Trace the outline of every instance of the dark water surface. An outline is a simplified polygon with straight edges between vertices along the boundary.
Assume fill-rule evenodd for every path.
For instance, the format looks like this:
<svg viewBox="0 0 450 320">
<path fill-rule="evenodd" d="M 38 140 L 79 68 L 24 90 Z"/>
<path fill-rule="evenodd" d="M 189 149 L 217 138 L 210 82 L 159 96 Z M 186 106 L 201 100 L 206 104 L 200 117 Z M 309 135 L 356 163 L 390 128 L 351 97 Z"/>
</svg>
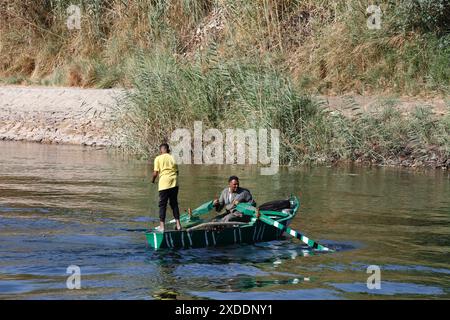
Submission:
<svg viewBox="0 0 450 320">
<path fill-rule="evenodd" d="M 161 297 L 173 297 L 189 299 L 343 299 L 450 298 L 450 173 L 438 170 L 415 172 L 408 170 L 377 168 L 282 168 L 276 176 L 261 176 L 257 167 L 233 166 L 181 166 L 179 201 L 181 208 L 194 207 L 214 197 L 226 184 L 227 177 L 233 173 L 241 177 L 241 185 L 250 189 L 259 203 L 283 197 L 292 193 L 302 193 L 302 208 L 292 223 L 293 228 L 304 232 L 308 236 L 338 250 L 334 253 L 320 254 L 308 250 L 297 240 L 284 240 L 245 246 L 156 252 L 147 247 L 142 230 L 157 222 L 157 189 L 146 176 L 147 164 L 143 161 L 131 160 L 110 152 L 74 146 L 62 146 L 9 142 L 0 142 L 0 299 L 155 299 Z M 66 288 L 67 268 L 72 264 L 81 268 L 81 290 L 70 290 Z M 368 265 L 378 265 L 381 270 L 381 289 L 368 289 L 366 282 L 370 274 L 366 273 Z"/>
</svg>

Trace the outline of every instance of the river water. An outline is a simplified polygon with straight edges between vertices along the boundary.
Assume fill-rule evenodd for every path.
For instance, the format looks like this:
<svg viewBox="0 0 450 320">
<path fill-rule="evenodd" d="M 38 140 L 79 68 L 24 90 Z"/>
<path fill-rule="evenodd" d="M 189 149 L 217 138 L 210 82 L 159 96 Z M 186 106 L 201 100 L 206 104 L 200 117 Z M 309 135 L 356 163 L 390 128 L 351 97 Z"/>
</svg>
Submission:
<svg viewBox="0 0 450 320">
<path fill-rule="evenodd" d="M 281 168 L 278 175 L 262 177 L 255 166 L 180 166 L 180 209 L 198 205 L 214 197 L 226 184 L 227 177 L 233 173 L 239 176 L 243 187 L 249 188 L 259 203 L 301 193 L 302 207 L 291 226 L 311 238 L 334 248 L 337 252 L 320 254 L 308 250 L 297 240 L 289 239 L 244 246 L 155 252 L 146 245 L 143 229 L 157 223 L 157 188 L 150 183 L 150 170 L 145 161 L 134 160 L 104 149 L 0 141 L 0 299 L 152 299 L 167 298 L 190 299 L 369 299 L 450 298 L 450 180 L 448 171 L 413 171 L 408 169 L 343 167 Z M 79 266 L 81 274 L 80 289 L 67 289 L 68 266 Z M 372 265 L 380 267 L 380 289 L 369 289 L 367 268 Z"/>
</svg>

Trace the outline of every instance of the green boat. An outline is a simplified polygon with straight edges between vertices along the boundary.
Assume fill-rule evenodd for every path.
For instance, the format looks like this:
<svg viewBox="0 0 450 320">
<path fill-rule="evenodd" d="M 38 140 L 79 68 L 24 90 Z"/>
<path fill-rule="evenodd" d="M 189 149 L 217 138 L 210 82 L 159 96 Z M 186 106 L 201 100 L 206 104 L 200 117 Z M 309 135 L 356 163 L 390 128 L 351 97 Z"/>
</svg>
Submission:
<svg viewBox="0 0 450 320">
<path fill-rule="evenodd" d="M 186 248 L 198 248 L 226 246 L 237 244 L 249 244 L 280 239 L 285 231 L 290 232 L 288 226 L 297 213 L 300 207 L 300 201 L 296 196 L 292 196 L 287 199 L 268 202 L 258 207 L 254 207 L 249 204 L 242 203 L 237 205 L 236 210 L 242 213 L 247 218 L 246 222 L 238 221 L 222 222 L 221 219 L 226 213 L 209 220 L 204 220 L 199 217 L 211 212 L 214 208 L 212 201 L 206 203 L 194 210 L 186 212 L 179 217 L 182 225 L 182 230 L 170 230 L 174 225 L 174 220 L 170 221 L 167 225 L 165 232 L 160 232 L 157 228 L 153 228 L 145 233 L 148 245 L 156 250 L 160 249 L 169 248 L 179 249 Z"/>
</svg>

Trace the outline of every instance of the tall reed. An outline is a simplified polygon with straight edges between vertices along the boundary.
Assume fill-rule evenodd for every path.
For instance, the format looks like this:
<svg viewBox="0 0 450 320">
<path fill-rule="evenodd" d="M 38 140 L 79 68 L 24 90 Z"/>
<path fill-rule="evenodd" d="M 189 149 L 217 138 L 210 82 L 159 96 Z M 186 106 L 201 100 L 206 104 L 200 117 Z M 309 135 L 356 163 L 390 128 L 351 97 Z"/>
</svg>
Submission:
<svg viewBox="0 0 450 320">
<path fill-rule="evenodd" d="M 403 163 L 418 163 L 433 166 L 448 166 L 450 159 L 450 115 L 443 117 L 434 116 L 428 108 L 420 107 L 410 114 L 403 114 L 391 104 L 381 105 L 371 113 L 355 111 L 361 107 L 349 101 L 348 105 L 354 112 L 351 118 L 340 111 L 330 111 L 320 102 L 310 97 L 285 73 L 262 61 L 233 60 L 221 61 L 217 59 L 217 53 L 213 47 L 200 59 L 188 64 L 182 63 L 165 51 L 149 56 L 141 54 L 134 68 L 136 74 L 133 80 L 133 89 L 120 105 L 118 127 L 125 128 L 123 146 L 131 152 L 147 157 L 153 154 L 161 141 L 168 141 L 172 132 L 178 128 L 193 128 L 194 121 L 202 121 L 204 129 L 213 127 L 223 130 L 230 128 L 271 128 L 280 130 L 280 160 L 281 164 L 326 163 L 347 160 L 382 164 Z"/>
</svg>

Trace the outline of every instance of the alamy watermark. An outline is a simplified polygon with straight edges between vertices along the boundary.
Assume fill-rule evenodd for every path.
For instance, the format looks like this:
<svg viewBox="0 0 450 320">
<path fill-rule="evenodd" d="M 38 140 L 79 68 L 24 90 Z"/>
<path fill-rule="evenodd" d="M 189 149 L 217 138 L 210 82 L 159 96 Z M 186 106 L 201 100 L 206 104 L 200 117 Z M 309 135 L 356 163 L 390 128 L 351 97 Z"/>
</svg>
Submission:
<svg viewBox="0 0 450 320">
<path fill-rule="evenodd" d="M 371 30 L 377 30 L 381 29 L 381 18 L 382 12 L 380 6 L 376 5 L 369 5 L 366 10 L 366 12 L 371 15 L 370 16 L 367 20 L 367 27 Z"/>
<path fill-rule="evenodd" d="M 81 30 L 81 8 L 77 5 L 70 4 L 66 11 L 68 15 L 66 22 L 67 28 L 70 30 Z M 372 30 L 377 30 L 381 29 L 381 19 L 382 13 L 381 9 L 379 5 L 375 5 L 371 4 L 366 8 L 366 12 L 371 15 L 367 19 L 367 27 Z"/>
<path fill-rule="evenodd" d="M 375 265 L 371 265 L 367 267 L 366 273 L 372 274 L 368 277 L 367 282 L 367 288 L 371 290 L 376 289 L 381 289 L 381 271 L 379 266 Z"/>
<path fill-rule="evenodd" d="M 81 289 L 81 270 L 79 266 L 75 265 L 71 265 L 66 269 L 66 273 L 71 275 L 67 278 L 66 283 L 66 287 L 70 290 L 77 289 Z"/>
<path fill-rule="evenodd" d="M 67 9 L 66 11 L 69 16 L 68 17 L 66 21 L 67 28 L 70 30 L 74 30 L 75 29 L 80 30 L 81 28 L 81 10 L 79 6 L 75 5 L 70 5 Z"/>
<path fill-rule="evenodd" d="M 183 164 L 255 164 L 267 165 L 261 169 L 261 175 L 273 175 L 277 173 L 279 168 L 280 132 L 278 129 L 270 129 L 270 156 L 268 145 L 268 130 L 260 128 L 258 130 L 252 129 L 226 129 L 224 133 L 217 129 L 213 128 L 208 129 L 203 132 L 203 123 L 199 121 L 194 122 L 193 139 L 190 130 L 183 128 L 177 129 L 172 132 L 170 139 L 172 146 L 172 153 L 178 163 Z"/>
</svg>

